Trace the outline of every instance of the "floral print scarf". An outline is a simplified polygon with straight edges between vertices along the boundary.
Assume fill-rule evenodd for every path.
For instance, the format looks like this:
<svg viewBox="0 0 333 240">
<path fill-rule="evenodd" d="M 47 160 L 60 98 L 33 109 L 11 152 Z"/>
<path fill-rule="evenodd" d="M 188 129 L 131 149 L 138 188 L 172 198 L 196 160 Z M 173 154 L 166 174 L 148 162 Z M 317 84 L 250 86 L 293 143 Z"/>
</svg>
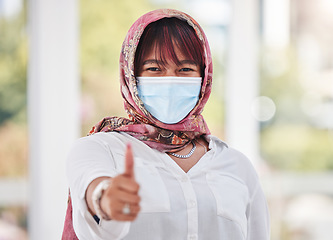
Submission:
<svg viewBox="0 0 333 240">
<path fill-rule="evenodd" d="M 123 43 L 120 58 L 120 83 L 122 96 L 124 100 L 124 107 L 130 119 L 115 117 L 107 117 L 94 126 L 88 135 L 98 132 L 105 132 L 114 131 L 125 132 L 142 141 L 152 148 L 156 149 L 162 152 L 175 151 L 184 147 L 195 137 L 210 133 L 206 122 L 201 114 L 211 92 L 212 80 L 212 61 L 211 54 L 207 39 L 203 31 L 197 22 L 187 14 L 173 9 L 160 9 L 149 12 L 138 19 L 131 27 Z M 198 103 L 185 119 L 175 124 L 166 124 L 161 122 L 156 119 L 145 109 L 143 104 L 139 97 L 134 74 L 134 59 L 136 50 L 141 36 L 144 30 L 147 25 L 160 19 L 169 17 L 176 17 L 185 21 L 193 27 L 203 46 L 204 46 L 205 64 L 204 78 L 202 82 L 200 97 Z"/>
</svg>

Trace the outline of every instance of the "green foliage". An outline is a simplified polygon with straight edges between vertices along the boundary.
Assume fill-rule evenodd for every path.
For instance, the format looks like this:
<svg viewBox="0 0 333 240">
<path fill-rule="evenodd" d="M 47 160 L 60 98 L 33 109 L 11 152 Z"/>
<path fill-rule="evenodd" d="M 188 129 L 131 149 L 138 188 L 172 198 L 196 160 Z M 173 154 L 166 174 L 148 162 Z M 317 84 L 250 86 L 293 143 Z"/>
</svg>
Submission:
<svg viewBox="0 0 333 240">
<path fill-rule="evenodd" d="M 140 16 L 152 9 L 151 5 L 146 0 L 136 0 L 138 1 L 124 0 L 120 1 L 116 0 L 100 0 L 96 1 L 86 0 L 81 0 L 81 14 L 80 12 L 81 21 L 80 25 L 81 27 L 81 61 L 82 73 L 84 76 L 91 71 L 98 70 L 110 74 L 118 70 L 120 51 L 122 43 L 128 30 L 134 21 Z"/>
<path fill-rule="evenodd" d="M 269 97 L 273 99 L 277 108 L 274 118 L 270 121 L 261 125 L 261 154 L 265 160 L 275 168 L 283 170 L 306 171 L 318 171 L 333 170 L 333 137 L 329 130 L 319 129 L 309 124 L 310 121 L 301 109 L 301 97 L 304 90 L 301 85 L 299 79 L 299 73 L 303 70 L 298 67 L 298 60 L 294 50 L 291 48 L 285 51 L 275 52 L 271 52 L 268 50 L 263 54 L 263 58 L 261 72 L 261 94 Z"/>
<path fill-rule="evenodd" d="M 284 50 L 278 51 L 272 51 L 268 49 L 263 49 L 261 69 L 260 67 L 261 74 L 260 91 L 262 95 L 270 97 L 274 101 L 277 106 L 274 122 L 282 122 L 290 124 L 292 122 L 299 124 L 300 122 L 304 122 L 305 118 L 304 114 L 301 110 L 300 103 L 303 90 L 300 84 L 298 74 L 299 74 L 298 61 L 294 48 L 291 47 Z"/>
<path fill-rule="evenodd" d="M 82 86 L 82 94 L 84 98 L 89 99 L 92 103 L 91 112 L 88 118 L 83 119 L 82 135 L 85 135 L 95 123 L 105 116 L 111 115 L 126 116 L 123 107 L 122 98 L 120 94 L 119 77 L 119 59 L 122 43 L 130 27 L 138 17 L 149 11 L 153 10 L 153 7 L 148 0 L 136 0 L 138 1 L 124 0 L 120 1 L 116 0 L 98 0 L 94 1 L 88 0 L 81 0 L 80 4 L 81 8 L 80 13 L 80 26 L 81 30 L 80 35 L 80 53 Z"/>
<path fill-rule="evenodd" d="M 0 125 L 9 120 L 13 120 L 19 122 L 20 124 L 24 124 L 26 117 L 26 76 L 27 54 L 27 47 L 25 31 L 25 19 L 24 10 L 20 14 L 8 19 L 0 18 L 0 93 Z"/>
<path fill-rule="evenodd" d="M 333 170 L 333 153 L 332 149 L 333 141 L 333 134 L 326 130 L 322 130 L 311 128 L 305 125 L 275 125 L 274 127 L 268 128 L 263 131 L 261 136 L 262 154 L 265 160 L 269 162 L 274 168 L 299 171 L 316 171 Z"/>
<path fill-rule="evenodd" d="M 26 125 L 14 123 L 11 121 L 7 121 L 5 124 L 0 126 L 0 176 L 13 177 L 22 176 L 26 176 L 27 172 L 28 154 L 28 142 L 27 140 L 28 136 L 27 132 Z"/>
</svg>

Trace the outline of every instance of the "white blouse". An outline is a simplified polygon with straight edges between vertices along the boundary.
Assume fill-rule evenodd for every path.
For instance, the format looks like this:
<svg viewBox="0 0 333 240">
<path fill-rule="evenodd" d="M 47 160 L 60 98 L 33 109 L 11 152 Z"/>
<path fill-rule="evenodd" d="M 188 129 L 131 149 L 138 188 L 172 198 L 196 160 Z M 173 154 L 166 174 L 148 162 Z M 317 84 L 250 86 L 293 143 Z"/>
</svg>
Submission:
<svg viewBox="0 0 333 240">
<path fill-rule="evenodd" d="M 108 132 L 110 133 L 99 133 L 79 139 L 70 151 L 67 163 L 67 174 L 72 198 L 73 210 L 73 224 L 75 232 L 80 240 L 114 240 L 118 239 L 131 240 L 197 240 L 269 240 L 269 218 L 266 201 L 255 171 L 249 160 L 241 153 L 227 146 L 224 142 L 213 136 L 207 136 L 210 150 L 186 173 L 166 154 L 150 148 L 140 141 L 125 133 Z M 133 150 L 135 163 L 135 178 L 140 185 L 141 211 L 134 222 L 108 221 L 102 220 L 98 224 L 88 211 L 85 201 L 85 192 L 90 182 L 98 177 L 107 176 L 112 177 L 124 172 L 124 154 L 127 142 L 131 142 Z"/>
</svg>

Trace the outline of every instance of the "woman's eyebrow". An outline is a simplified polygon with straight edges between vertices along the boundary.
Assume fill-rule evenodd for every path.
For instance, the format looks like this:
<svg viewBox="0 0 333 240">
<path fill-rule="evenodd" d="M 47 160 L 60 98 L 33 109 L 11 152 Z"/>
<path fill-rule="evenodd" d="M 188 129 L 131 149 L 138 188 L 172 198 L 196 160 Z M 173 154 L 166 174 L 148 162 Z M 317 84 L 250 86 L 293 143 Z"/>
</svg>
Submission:
<svg viewBox="0 0 333 240">
<path fill-rule="evenodd" d="M 192 60 L 181 60 L 180 63 L 183 64 L 198 65 L 196 61 Z"/>
<path fill-rule="evenodd" d="M 149 60 L 145 60 L 142 65 L 153 64 L 160 64 L 158 65 L 162 64 L 162 62 L 156 59 L 147 59 Z"/>
</svg>

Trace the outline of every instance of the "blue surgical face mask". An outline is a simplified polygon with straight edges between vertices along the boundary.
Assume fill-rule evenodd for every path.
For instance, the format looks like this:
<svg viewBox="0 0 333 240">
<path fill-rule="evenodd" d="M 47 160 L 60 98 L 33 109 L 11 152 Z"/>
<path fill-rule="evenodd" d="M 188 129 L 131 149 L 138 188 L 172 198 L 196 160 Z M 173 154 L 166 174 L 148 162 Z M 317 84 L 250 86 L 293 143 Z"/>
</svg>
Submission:
<svg viewBox="0 0 333 240">
<path fill-rule="evenodd" d="M 148 112 L 153 116 L 160 121 L 167 124 L 172 124 L 177 123 L 184 119 L 195 106 L 199 98 L 201 86 L 201 77 L 175 77 L 137 77 L 137 87 L 139 96 Z"/>
</svg>

